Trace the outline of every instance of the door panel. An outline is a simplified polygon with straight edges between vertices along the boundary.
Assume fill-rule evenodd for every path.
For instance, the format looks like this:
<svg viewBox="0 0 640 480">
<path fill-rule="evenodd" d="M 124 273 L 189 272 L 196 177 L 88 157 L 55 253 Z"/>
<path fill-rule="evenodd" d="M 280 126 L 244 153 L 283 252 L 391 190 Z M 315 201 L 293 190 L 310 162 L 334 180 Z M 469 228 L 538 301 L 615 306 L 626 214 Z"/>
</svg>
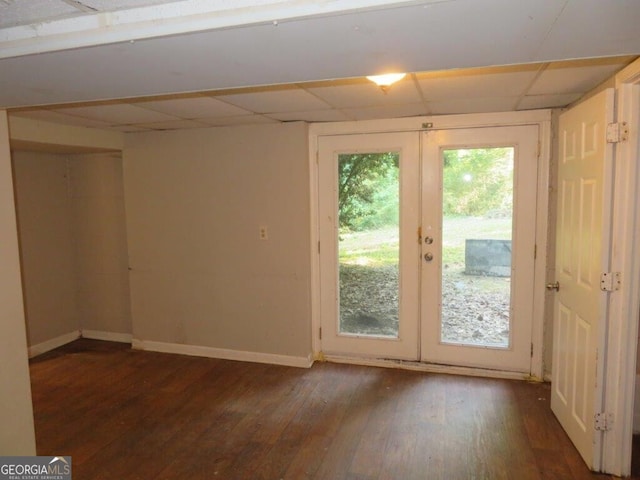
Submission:
<svg viewBox="0 0 640 480">
<path fill-rule="evenodd" d="M 319 144 L 320 235 L 321 243 L 321 319 L 323 352 L 327 354 L 352 355 L 416 360 L 418 356 L 418 315 L 419 247 L 416 240 L 419 221 L 419 140 L 417 132 L 362 135 L 347 135 L 320 137 Z"/>
<path fill-rule="evenodd" d="M 530 372 L 533 311 L 533 282 L 535 242 L 535 218 L 538 132 L 536 126 L 521 126 L 432 131 L 423 133 L 423 197 L 422 222 L 424 235 L 434 238 L 433 244 L 422 244 L 423 253 L 433 253 L 435 261 L 422 264 L 422 326 L 421 359 L 428 362 L 524 372 Z M 458 178 L 449 179 L 447 171 L 458 158 L 461 168 L 452 169 Z M 448 195 L 447 188 L 451 188 L 455 195 Z M 464 205 L 474 202 L 478 205 Z"/>
<path fill-rule="evenodd" d="M 556 278 L 560 286 L 554 297 L 554 335 L 551 407 L 555 414 L 589 467 L 595 470 L 600 468 L 602 434 L 594 429 L 594 415 L 600 411 L 602 402 L 602 355 L 597 355 L 604 345 L 607 293 L 600 291 L 600 273 L 608 271 L 609 261 L 610 201 L 612 174 L 612 146 L 606 142 L 606 127 L 613 117 L 613 90 L 607 90 L 562 114 L 559 123 L 560 156 L 558 170 L 558 200 L 556 242 Z"/>
</svg>

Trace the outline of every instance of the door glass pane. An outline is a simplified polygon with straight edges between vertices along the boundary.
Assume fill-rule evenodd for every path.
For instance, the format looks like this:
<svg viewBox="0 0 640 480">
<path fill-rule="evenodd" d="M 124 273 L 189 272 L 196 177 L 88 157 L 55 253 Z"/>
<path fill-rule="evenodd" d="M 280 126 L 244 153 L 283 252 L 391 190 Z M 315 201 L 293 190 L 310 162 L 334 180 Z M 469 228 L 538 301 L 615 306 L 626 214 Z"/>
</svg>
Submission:
<svg viewBox="0 0 640 480">
<path fill-rule="evenodd" d="M 339 334 L 363 335 L 398 337 L 399 300 L 399 153 L 394 152 L 342 154 L 338 155 L 339 254 Z"/>
<path fill-rule="evenodd" d="M 513 196 L 514 148 L 453 149 L 443 151 L 443 212 L 441 342 L 494 347 L 506 347 L 510 346 L 511 263 Z"/>
</svg>

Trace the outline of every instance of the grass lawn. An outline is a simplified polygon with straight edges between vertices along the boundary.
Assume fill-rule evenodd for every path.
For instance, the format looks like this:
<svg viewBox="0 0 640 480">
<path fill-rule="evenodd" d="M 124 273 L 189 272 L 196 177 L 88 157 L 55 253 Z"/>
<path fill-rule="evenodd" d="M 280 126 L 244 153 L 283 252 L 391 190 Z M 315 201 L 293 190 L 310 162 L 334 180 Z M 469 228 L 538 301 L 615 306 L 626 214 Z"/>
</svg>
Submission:
<svg viewBox="0 0 640 480">
<path fill-rule="evenodd" d="M 340 244 L 339 262 L 344 264 L 378 266 L 397 264 L 398 260 L 399 232 L 397 228 L 389 227 L 361 232 L 344 233 L 340 235 Z M 458 264 L 464 264 L 464 257 L 465 239 L 511 239 L 511 220 L 506 218 L 449 217 L 443 220 L 444 245 L 443 252 L 443 264 L 453 265 Z"/>
</svg>

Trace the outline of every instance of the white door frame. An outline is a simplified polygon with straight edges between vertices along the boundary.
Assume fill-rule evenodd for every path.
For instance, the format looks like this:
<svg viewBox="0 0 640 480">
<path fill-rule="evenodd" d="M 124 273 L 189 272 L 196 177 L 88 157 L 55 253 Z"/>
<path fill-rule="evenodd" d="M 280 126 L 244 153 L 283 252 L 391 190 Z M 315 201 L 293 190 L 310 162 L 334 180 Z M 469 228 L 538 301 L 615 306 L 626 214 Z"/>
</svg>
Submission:
<svg viewBox="0 0 640 480">
<path fill-rule="evenodd" d="M 640 154 L 640 61 L 636 61 L 616 75 L 617 105 L 616 118 L 618 122 L 625 121 L 629 128 L 629 140 L 616 144 L 615 159 L 615 174 L 613 200 L 612 257 L 611 271 L 622 273 L 621 290 L 611 293 L 605 370 L 604 411 L 613 414 L 614 421 L 612 429 L 604 433 L 602 471 L 620 476 L 630 475 L 636 372 L 636 361 L 638 337 L 638 322 L 640 311 L 640 248 L 637 243 L 640 236 Z"/>
<path fill-rule="evenodd" d="M 549 243 L 548 232 L 549 204 L 549 170 L 551 146 L 551 110 L 536 110 L 535 111 L 439 116 L 353 122 L 340 122 L 311 124 L 309 128 L 309 156 L 311 224 L 310 229 L 311 243 L 310 254 L 312 274 L 311 281 L 312 345 L 315 359 L 322 359 L 322 348 L 320 336 L 320 261 L 318 251 L 319 241 L 318 220 L 318 140 L 320 136 L 330 135 L 393 132 L 404 131 L 422 131 L 430 128 L 449 129 L 494 126 L 538 125 L 540 134 L 540 149 L 537 188 L 538 193 L 536 217 L 536 234 L 537 258 L 535 266 L 534 295 L 534 325 L 532 335 L 533 348 L 531 377 L 542 380 L 544 376 L 544 345 L 546 284 L 548 280 L 547 247 Z M 433 367 L 437 372 L 461 373 L 461 369 L 456 367 Z M 428 364 L 414 365 L 398 364 L 409 368 L 432 369 Z M 464 373 L 473 374 L 473 369 L 466 369 Z M 498 372 L 494 371 L 490 373 L 497 376 Z M 513 378 L 513 374 L 508 374 L 509 378 Z"/>
</svg>

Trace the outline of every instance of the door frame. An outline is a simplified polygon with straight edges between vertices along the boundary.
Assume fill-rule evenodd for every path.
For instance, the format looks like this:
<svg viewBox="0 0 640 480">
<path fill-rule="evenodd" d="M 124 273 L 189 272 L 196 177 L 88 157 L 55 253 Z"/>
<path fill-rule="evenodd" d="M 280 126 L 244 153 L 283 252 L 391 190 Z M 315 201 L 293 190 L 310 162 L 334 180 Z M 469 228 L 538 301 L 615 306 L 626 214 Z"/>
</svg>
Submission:
<svg viewBox="0 0 640 480">
<path fill-rule="evenodd" d="M 636 244 L 640 234 L 640 177 L 640 65 L 639 59 L 615 75 L 616 101 L 616 122 L 626 121 L 630 132 L 628 141 L 616 144 L 614 155 L 615 172 L 614 176 L 611 271 L 622 273 L 621 289 L 610 296 L 607 347 L 604 364 L 604 390 L 603 411 L 613 414 L 614 426 L 603 434 L 603 451 L 601 468 L 603 472 L 625 477 L 631 473 L 631 464 L 637 353 L 638 347 L 638 326 L 640 314 L 640 247 Z"/>
<path fill-rule="evenodd" d="M 459 115 L 450 115 L 352 122 L 341 122 L 310 124 L 309 129 L 310 211 L 311 215 L 310 229 L 311 295 L 311 336 L 314 359 L 324 359 L 320 334 L 320 312 L 321 308 L 320 291 L 319 221 L 318 216 L 319 197 L 318 178 L 318 141 L 320 136 L 333 135 L 433 130 L 498 126 L 538 125 L 539 129 L 539 152 L 537 185 L 536 234 L 537 255 L 534 276 L 534 315 L 532 337 L 533 347 L 532 351 L 531 372 L 527 375 L 496 371 L 481 371 L 472 368 L 440 366 L 417 362 L 395 362 L 396 366 L 449 373 L 481 374 L 487 376 L 501 376 L 507 378 L 531 378 L 542 380 L 545 376 L 545 363 L 549 364 L 550 352 L 545 352 L 544 345 L 545 330 L 550 332 L 550 327 L 545 324 L 549 305 L 545 287 L 548 277 L 549 211 L 549 178 L 551 150 L 551 110 L 534 110 L 530 111 Z M 389 361 L 374 358 L 365 360 L 367 364 L 389 365 Z M 330 358 L 339 361 L 345 358 Z M 356 358 L 345 360 L 356 362 Z"/>
</svg>

